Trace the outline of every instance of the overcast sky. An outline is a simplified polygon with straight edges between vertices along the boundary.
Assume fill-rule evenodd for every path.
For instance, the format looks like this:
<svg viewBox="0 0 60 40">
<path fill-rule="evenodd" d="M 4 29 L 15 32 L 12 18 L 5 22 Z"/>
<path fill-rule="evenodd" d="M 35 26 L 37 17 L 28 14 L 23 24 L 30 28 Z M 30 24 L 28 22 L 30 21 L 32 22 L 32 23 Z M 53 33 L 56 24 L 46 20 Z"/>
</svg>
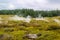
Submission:
<svg viewBox="0 0 60 40">
<path fill-rule="evenodd" d="M 19 9 L 26 8 L 38 10 L 51 10 L 60 9 L 60 0 L 0 0 L 0 10 L 3 9 Z"/>
</svg>

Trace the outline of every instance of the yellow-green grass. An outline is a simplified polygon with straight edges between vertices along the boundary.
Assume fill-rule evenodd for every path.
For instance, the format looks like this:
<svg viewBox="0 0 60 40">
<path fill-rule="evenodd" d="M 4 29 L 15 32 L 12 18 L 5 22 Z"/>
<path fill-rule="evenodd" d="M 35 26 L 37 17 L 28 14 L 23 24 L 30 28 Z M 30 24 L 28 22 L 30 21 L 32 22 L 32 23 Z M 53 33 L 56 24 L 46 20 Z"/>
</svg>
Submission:
<svg viewBox="0 0 60 40">
<path fill-rule="evenodd" d="M 36 40 L 60 40 L 60 25 L 52 19 L 60 19 L 60 17 L 43 17 L 48 20 L 49 22 L 47 22 L 43 20 L 35 20 L 35 19 L 33 19 L 30 21 L 30 23 L 24 22 L 24 21 L 13 21 L 12 19 L 10 22 L 9 20 L 1 20 L 4 23 L 0 24 L 0 40 L 28 40 L 27 38 L 23 39 L 23 37 L 26 34 L 26 32 L 29 32 L 30 34 L 39 34 L 40 32 L 41 36 L 38 37 Z M 8 18 L 8 15 L 7 16 L 4 16 L 4 15 L 0 15 L 3 16 L 3 18 L 7 17 Z M 5 21 L 8 21 L 8 23 L 5 23 Z M 5 37 L 4 36 L 1 36 L 1 35 L 6 35 Z M 9 38 L 8 36 L 10 36 Z M 7 35 L 9 35 L 7 36 Z M 3 38 L 3 39 L 2 39 Z"/>
</svg>

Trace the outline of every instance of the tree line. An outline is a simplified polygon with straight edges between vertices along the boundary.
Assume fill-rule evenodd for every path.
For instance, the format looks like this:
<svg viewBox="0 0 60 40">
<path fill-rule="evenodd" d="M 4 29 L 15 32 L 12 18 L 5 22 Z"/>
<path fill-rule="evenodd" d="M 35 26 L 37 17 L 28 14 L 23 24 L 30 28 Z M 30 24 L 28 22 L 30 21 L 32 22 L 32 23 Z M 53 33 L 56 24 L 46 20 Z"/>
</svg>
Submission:
<svg viewBox="0 0 60 40">
<path fill-rule="evenodd" d="M 32 17 L 38 17 L 40 15 L 43 17 L 51 17 L 56 16 L 60 16 L 60 10 L 53 10 L 47 11 L 39 10 L 27 9 L 17 9 L 13 10 L 0 10 L 0 15 L 17 15 L 25 17 L 29 15 Z"/>
</svg>

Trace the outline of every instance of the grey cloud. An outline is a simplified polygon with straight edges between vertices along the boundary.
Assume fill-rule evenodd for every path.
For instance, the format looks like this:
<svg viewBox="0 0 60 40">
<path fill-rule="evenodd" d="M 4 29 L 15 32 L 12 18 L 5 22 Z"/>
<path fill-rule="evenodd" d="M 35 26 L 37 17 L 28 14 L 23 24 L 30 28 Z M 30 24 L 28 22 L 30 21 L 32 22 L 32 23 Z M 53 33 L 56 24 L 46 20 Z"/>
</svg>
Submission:
<svg viewBox="0 0 60 40">
<path fill-rule="evenodd" d="M 60 0 L 48 0 L 49 3 L 60 4 Z"/>
</svg>

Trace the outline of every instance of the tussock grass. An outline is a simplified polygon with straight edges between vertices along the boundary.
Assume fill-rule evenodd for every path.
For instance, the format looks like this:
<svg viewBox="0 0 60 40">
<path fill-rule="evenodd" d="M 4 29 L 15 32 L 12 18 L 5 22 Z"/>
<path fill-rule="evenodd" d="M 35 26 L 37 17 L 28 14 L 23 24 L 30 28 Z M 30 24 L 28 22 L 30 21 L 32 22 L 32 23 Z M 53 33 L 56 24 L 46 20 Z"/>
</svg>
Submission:
<svg viewBox="0 0 60 40">
<path fill-rule="evenodd" d="M 54 21 L 53 19 L 59 19 L 60 20 L 60 17 L 45 17 L 49 22 L 47 22 L 43 20 L 35 20 L 35 19 L 33 19 L 28 23 L 23 21 L 13 21 L 13 20 L 10 20 L 10 21 L 6 19 L 6 20 L 1 20 L 3 23 L 0 24 L 0 39 L 2 39 L 2 40 L 28 40 L 27 38 L 23 39 L 23 36 L 26 34 L 26 32 L 29 32 L 30 34 L 39 34 L 40 32 L 41 36 L 38 37 L 36 40 L 60 40 L 60 25 Z M 6 35 L 6 37 L 4 35 Z M 5 17 L 5 16 L 4 16 Z M 8 21 L 8 22 L 7 21 Z M 6 22 L 7 22 L 7 23 Z M 3 39 L 2 38 L 3 38 Z"/>
</svg>

